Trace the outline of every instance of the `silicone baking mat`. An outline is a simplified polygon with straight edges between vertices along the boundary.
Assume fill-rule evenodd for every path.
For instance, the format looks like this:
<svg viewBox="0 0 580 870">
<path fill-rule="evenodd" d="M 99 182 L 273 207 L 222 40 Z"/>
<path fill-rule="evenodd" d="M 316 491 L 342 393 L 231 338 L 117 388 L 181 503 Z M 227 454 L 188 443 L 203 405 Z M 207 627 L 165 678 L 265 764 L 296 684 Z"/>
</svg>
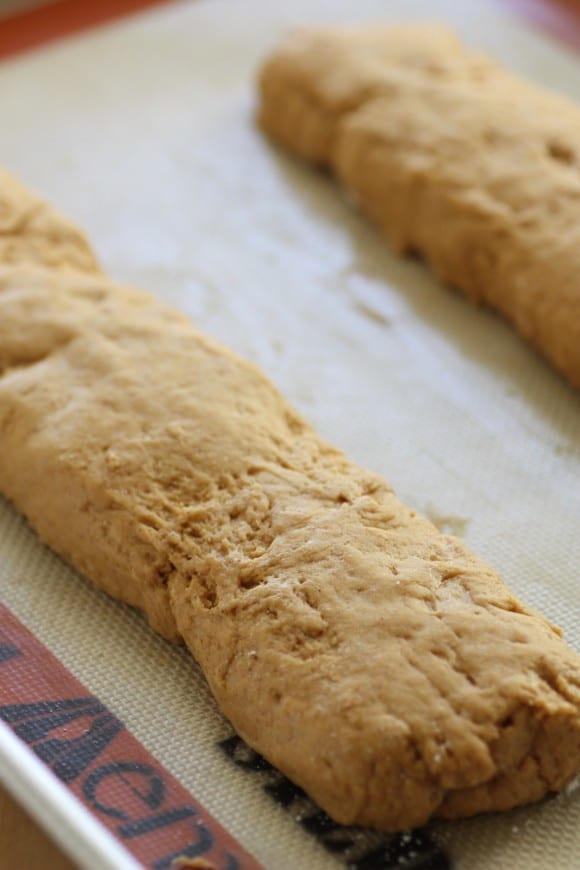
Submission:
<svg viewBox="0 0 580 870">
<path fill-rule="evenodd" d="M 539 27 L 574 43 L 580 32 L 570 3 L 513 2 L 532 25 L 489 3 L 415 0 L 297 0 L 291 4 L 211 0 L 188 3 L 76 3 L 64 0 L 0 22 L 0 161 L 85 229 L 110 275 L 150 289 L 187 312 L 202 329 L 258 363 L 325 437 L 392 481 L 402 499 L 458 535 L 495 566 L 522 598 L 561 625 L 570 644 L 580 650 L 580 398 L 499 319 L 441 288 L 420 264 L 396 260 L 371 228 L 343 202 L 333 183 L 270 147 L 253 127 L 253 80 L 260 60 L 290 26 L 300 24 L 434 18 L 452 23 L 470 43 L 493 53 L 511 68 L 580 100 L 580 67 L 576 55 Z M 102 595 L 44 548 L 7 502 L 0 506 L 0 777 L 83 867 L 168 867 L 202 859 L 217 868 L 446 868 L 574 868 L 580 851 L 580 795 L 575 791 L 525 810 L 392 836 L 336 826 L 299 791 L 240 741 L 215 707 L 196 664 L 184 653 L 153 635 L 139 616 Z"/>
</svg>

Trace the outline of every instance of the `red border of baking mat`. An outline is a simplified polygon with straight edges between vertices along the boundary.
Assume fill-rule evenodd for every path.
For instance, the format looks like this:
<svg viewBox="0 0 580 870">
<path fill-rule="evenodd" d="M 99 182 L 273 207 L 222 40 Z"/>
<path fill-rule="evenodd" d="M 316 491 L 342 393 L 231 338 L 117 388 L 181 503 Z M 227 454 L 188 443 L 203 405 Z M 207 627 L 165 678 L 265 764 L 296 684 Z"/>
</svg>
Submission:
<svg viewBox="0 0 580 870">
<path fill-rule="evenodd" d="M 157 5 L 167 4 L 176 0 L 52 0 L 39 6 L 32 6 L 0 18 L 0 60 L 33 49 L 42 45 L 109 22 Z M 495 0 L 496 4 L 504 7 L 526 18 L 540 29 L 553 35 L 575 48 L 580 48 L 580 0 Z"/>
<path fill-rule="evenodd" d="M 52 0 L 50 2 L 16 11 L 0 17 L 0 60 L 35 48 L 58 39 L 78 33 L 157 5 L 167 4 L 176 0 Z"/>
<path fill-rule="evenodd" d="M 146 867 L 155 870 L 177 870 L 180 857 L 204 859 L 218 870 L 261 870 L 261 866 L 145 748 L 127 729 L 118 718 L 93 696 L 5 606 L 0 604 L 0 717 L 34 752 L 108 830 Z"/>
<path fill-rule="evenodd" d="M 580 0 L 496 0 L 496 2 L 522 17 L 527 19 L 541 31 L 551 34 L 575 49 L 580 49 Z"/>
</svg>

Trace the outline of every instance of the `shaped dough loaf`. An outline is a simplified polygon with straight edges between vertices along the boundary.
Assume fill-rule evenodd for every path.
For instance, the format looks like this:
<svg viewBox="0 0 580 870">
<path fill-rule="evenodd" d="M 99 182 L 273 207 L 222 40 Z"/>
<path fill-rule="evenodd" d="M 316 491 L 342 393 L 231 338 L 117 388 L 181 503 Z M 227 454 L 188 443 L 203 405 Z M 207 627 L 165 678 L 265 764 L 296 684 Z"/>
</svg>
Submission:
<svg viewBox="0 0 580 870">
<path fill-rule="evenodd" d="M 487 564 L 400 503 L 383 479 L 354 465 L 315 434 L 257 368 L 199 333 L 185 318 L 150 295 L 112 283 L 98 271 L 83 236 L 47 208 L 2 179 L 0 202 L 6 225 L 11 227 L 10 255 L 0 264 L 0 489 L 36 528 L 40 538 L 106 592 L 144 611 L 154 629 L 172 640 L 183 640 L 201 666 L 218 704 L 243 738 L 313 796 L 336 820 L 398 830 L 421 824 L 432 816 L 453 817 L 512 807 L 564 787 L 580 768 L 580 658 L 564 644 L 557 629 L 519 602 Z M 41 215 L 42 219 L 16 220 L 23 213 Z"/>
<path fill-rule="evenodd" d="M 444 282 L 502 313 L 577 388 L 580 383 L 580 108 L 571 102 L 518 79 L 488 59 L 468 50 L 446 29 L 426 24 L 349 30 L 311 30 L 291 35 L 261 69 L 259 123 L 268 134 L 298 155 L 330 168 L 399 253 L 420 253 Z"/>
</svg>

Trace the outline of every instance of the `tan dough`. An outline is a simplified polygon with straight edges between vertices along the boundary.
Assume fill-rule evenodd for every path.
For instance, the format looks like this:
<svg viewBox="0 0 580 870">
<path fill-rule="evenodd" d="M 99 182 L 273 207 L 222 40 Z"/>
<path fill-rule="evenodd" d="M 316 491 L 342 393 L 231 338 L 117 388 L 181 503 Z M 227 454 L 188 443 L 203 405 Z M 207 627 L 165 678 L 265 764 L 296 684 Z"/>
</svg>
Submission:
<svg viewBox="0 0 580 870">
<path fill-rule="evenodd" d="M 172 640 L 183 639 L 201 666 L 218 703 L 239 733 L 340 821 L 397 830 L 421 824 L 432 816 L 454 817 L 515 806 L 564 787 L 580 768 L 580 658 L 563 643 L 557 630 L 518 601 L 489 566 L 400 503 L 383 479 L 354 465 L 315 435 L 258 369 L 199 333 L 186 318 L 145 293 L 117 285 L 95 271 L 48 268 L 42 246 L 29 244 L 30 223 L 23 223 L 19 246 L 31 252 L 30 264 L 0 265 L 0 489 L 29 520 L 42 539 L 105 591 L 143 610 L 154 629 Z M 82 236 L 72 233 L 70 260 L 90 263 Z"/>
<path fill-rule="evenodd" d="M 578 388 L 580 384 L 580 107 L 517 78 L 488 59 L 467 49 L 446 29 L 425 24 L 396 27 L 305 31 L 292 35 L 266 63 L 261 73 L 259 121 L 265 131 L 298 155 L 330 168 L 399 253 L 420 253 L 441 279 L 470 297 L 499 311 Z"/>
</svg>

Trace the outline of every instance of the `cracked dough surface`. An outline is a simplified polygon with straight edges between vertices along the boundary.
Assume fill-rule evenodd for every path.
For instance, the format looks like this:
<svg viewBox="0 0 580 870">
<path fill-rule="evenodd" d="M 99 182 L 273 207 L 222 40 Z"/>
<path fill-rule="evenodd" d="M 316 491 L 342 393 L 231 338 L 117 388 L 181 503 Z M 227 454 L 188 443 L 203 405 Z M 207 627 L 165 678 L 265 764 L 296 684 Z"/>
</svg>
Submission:
<svg viewBox="0 0 580 870">
<path fill-rule="evenodd" d="M 222 710 L 245 739 L 310 794 L 337 820 L 399 831 L 434 817 L 454 817 L 512 807 L 562 788 L 580 768 L 580 658 L 564 644 L 557 629 L 518 601 L 494 572 L 457 539 L 445 535 L 401 504 L 383 479 L 358 467 L 318 437 L 257 368 L 199 333 L 185 317 L 143 292 L 116 285 L 98 272 L 83 236 L 39 203 L 42 224 L 23 220 L 10 249 L 22 252 L 17 266 L 10 257 L 0 265 L 0 487 L 48 544 L 106 592 L 143 610 L 154 629 L 172 640 L 183 639 L 199 663 Z M 0 193 L 8 227 L 29 207 L 9 181 Z M 51 262 L 55 235 L 67 235 L 66 254 Z"/>
<path fill-rule="evenodd" d="M 331 169 L 397 251 L 422 255 L 438 277 L 473 300 L 496 309 L 577 388 L 580 381 L 580 108 L 570 101 L 521 80 L 487 58 L 467 49 L 446 28 L 428 25 L 299 31 L 288 38 L 266 62 L 260 74 L 259 124 L 271 136 L 302 158 Z"/>
</svg>

